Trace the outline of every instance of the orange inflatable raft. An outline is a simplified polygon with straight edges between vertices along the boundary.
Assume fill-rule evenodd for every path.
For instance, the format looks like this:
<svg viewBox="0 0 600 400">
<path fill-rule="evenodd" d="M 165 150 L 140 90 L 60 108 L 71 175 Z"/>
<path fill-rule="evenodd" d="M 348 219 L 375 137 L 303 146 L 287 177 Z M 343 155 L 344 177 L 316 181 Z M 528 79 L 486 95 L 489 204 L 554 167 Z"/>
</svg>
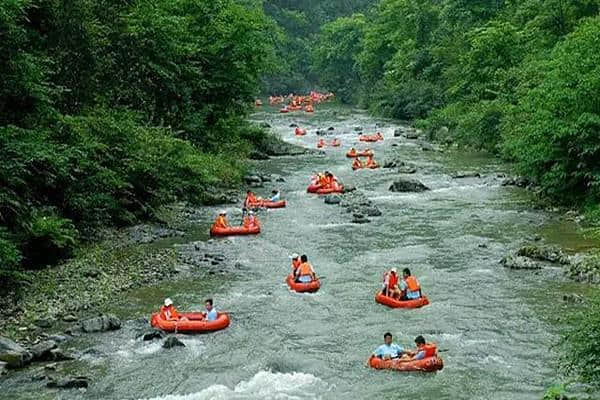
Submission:
<svg viewBox="0 0 600 400">
<path fill-rule="evenodd" d="M 306 135 L 307 132 L 306 129 L 302 129 L 298 127 L 296 127 L 295 131 L 295 135 L 298 136 L 302 136 Z"/>
<path fill-rule="evenodd" d="M 260 225 L 255 225 L 257 226 L 252 226 L 248 228 L 241 226 L 237 226 L 225 228 L 221 228 L 213 226 L 211 226 L 210 233 L 211 236 L 230 236 L 249 235 L 260 234 Z"/>
<path fill-rule="evenodd" d="M 401 372 L 419 371 L 424 372 L 435 372 L 443 369 L 443 361 L 439 356 L 435 356 L 413 361 L 401 361 L 398 359 L 384 360 L 372 355 L 368 361 L 370 367 L 376 369 L 384 369 L 393 370 Z"/>
<path fill-rule="evenodd" d="M 309 283 L 299 283 L 295 282 L 292 274 L 287 276 L 286 281 L 290 289 L 300 293 L 312 293 L 316 292 L 321 288 L 321 284 L 319 279 L 313 281 Z"/>
<path fill-rule="evenodd" d="M 341 141 L 339 139 L 335 139 L 331 142 L 331 146 L 335 147 L 339 147 L 341 145 Z"/>
<path fill-rule="evenodd" d="M 278 111 L 281 113 L 288 113 L 290 110 L 286 107 L 282 108 Z"/>
<path fill-rule="evenodd" d="M 376 302 L 387 306 L 393 308 L 419 308 L 429 304 L 429 300 L 426 296 L 422 296 L 421 298 L 413 300 L 398 300 L 388 296 L 385 296 L 380 290 L 375 297 Z"/>
<path fill-rule="evenodd" d="M 269 200 L 261 200 L 260 202 L 254 203 L 249 204 L 249 208 L 282 208 L 286 207 L 286 200 L 273 201 Z"/>
<path fill-rule="evenodd" d="M 365 142 L 376 142 L 381 140 L 382 141 L 384 140 L 383 135 L 382 135 L 379 133 L 372 135 L 363 135 L 359 136 L 359 140 Z"/>
<path fill-rule="evenodd" d="M 188 313 L 180 313 L 180 317 L 184 317 L 188 320 L 166 320 L 161 318 L 159 313 L 153 313 L 150 322 L 152 327 L 168 332 L 178 332 L 195 333 L 212 332 L 224 329 L 228 327 L 230 323 L 230 319 L 227 313 L 218 313 L 217 319 L 214 321 L 207 321 L 205 318 L 205 314 L 201 312 L 190 312 Z"/>
</svg>

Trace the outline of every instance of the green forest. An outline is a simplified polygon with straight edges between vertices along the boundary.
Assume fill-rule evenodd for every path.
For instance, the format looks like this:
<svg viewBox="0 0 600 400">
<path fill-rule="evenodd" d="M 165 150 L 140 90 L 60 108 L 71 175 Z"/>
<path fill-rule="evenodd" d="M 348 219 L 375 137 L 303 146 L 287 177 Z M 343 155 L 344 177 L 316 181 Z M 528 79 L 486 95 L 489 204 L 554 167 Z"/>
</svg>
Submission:
<svg viewBox="0 0 600 400">
<path fill-rule="evenodd" d="M 129 226 L 155 217 L 157 207 L 177 201 L 204 204 L 211 187 L 238 187 L 246 169 L 245 159 L 270 134 L 247 121 L 255 98 L 274 94 L 305 93 L 313 89 L 332 91 L 341 103 L 362 107 L 374 115 L 409 121 L 439 143 L 489 152 L 509 162 L 537 188 L 541 199 L 557 205 L 584 210 L 588 224 L 598 226 L 600 217 L 600 0 L 208 0 L 129 0 L 118 2 L 103 0 L 0 0 L 0 281 L 4 285 L 26 284 L 29 272 L 67 259 L 100 228 Z M 597 337 L 598 320 L 579 316 L 568 339 L 571 351 L 565 362 L 585 383 L 599 383 L 598 357 L 600 340 L 579 342 L 576 337 Z"/>
</svg>

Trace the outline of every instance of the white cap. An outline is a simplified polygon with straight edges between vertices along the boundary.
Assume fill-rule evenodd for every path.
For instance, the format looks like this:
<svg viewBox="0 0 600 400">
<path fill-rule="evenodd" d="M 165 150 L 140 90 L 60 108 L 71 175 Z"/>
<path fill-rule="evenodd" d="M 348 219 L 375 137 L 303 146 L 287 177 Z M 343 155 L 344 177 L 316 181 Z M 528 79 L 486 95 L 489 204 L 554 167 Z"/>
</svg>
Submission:
<svg viewBox="0 0 600 400">
<path fill-rule="evenodd" d="M 249 215 L 253 215 L 255 213 L 253 211 L 249 211 L 248 213 Z"/>
<path fill-rule="evenodd" d="M 289 257 L 290 259 L 294 259 L 299 258 L 299 255 L 296 253 L 294 253 L 290 256 Z"/>
<path fill-rule="evenodd" d="M 164 301 L 164 305 L 167 307 L 172 305 L 173 303 L 171 299 L 170 298 L 166 298 Z"/>
<path fill-rule="evenodd" d="M 226 215 L 227 214 L 227 210 L 221 210 L 219 214 L 222 215 Z"/>
<path fill-rule="evenodd" d="M 391 271 L 395 273 L 397 273 L 397 269 L 398 268 L 394 267 L 390 269 L 392 270 Z"/>
</svg>

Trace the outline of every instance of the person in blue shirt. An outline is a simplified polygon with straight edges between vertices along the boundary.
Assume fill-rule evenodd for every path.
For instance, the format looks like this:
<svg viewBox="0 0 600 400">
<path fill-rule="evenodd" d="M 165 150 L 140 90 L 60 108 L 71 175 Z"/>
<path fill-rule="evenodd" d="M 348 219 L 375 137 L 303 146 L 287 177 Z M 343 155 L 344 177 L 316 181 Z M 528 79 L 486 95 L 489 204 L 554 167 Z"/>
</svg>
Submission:
<svg viewBox="0 0 600 400">
<path fill-rule="evenodd" d="M 373 355 L 381 359 L 386 360 L 394 358 L 399 358 L 405 353 L 403 347 L 397 344 L 393 343 L 392 335 L 389 331 L 384 334 L 384 344 L 380 346 L 374 351 Z"/>
<path fill-rule="evenodd" d="M 206 307 L 205 317 L 207 321 L 214 321 L 216 320 L 218 315 L 216 310 L 213 306 L 213 300 L 208 298 L 205 302 L 205 309 Z"/>
<path fill-rule="evenodd" d="M 274 202 L 276 201 L 280 201 L 281 197 L 281 195 L 279 191 L 277 190 L 273 190 L 271 196 L 270 200 Z"/>
</svg>

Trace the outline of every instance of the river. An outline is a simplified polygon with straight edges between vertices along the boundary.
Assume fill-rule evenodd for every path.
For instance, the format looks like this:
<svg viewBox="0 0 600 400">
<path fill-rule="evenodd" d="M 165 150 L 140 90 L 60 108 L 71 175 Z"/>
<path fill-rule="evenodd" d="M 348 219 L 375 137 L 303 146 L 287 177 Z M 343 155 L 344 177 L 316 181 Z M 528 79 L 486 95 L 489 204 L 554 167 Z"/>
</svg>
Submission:
<svg viewBox="0 0 600 400">
<path fill-rule="evenodd" d="M 75 374 L 90 376 L 91 386 L 86 392 L 70 391 L 53 392 L 21 378 L 10 378 L 2 395 L 20 399 L 60 398 L 65 399 L 159 399 L 168 400 L 233 399 L 538 399 L 555 379 L 557 354 L 550 348 L 557 340 L 555 329 L 539 312 L 551 313 L 560 293 L 558 271 L 516 272 L 503 269 L 497 262 L 528 239 L 547 227 L 553 217 L 531 207 L 530 194 L 523 190 L 502 186 L 498 175 L 507 169 L 500 161 L 475 153 L 422 151 L 415 141 L 392 137 L 398 122 L 375 119 L 362 112 L 325 105 L 313 115 L 299 114 L 280 115 L 272 109 L 256 113 L 252 118 L 269 123 L 287 141 L 314 149 L 316 143 L 315 128 L 334 127 L 343 147 L 325 149 L 325 156 L 283 157 L 255 163 L 260 171 L 282 174 L 287 182 L 277 184 L 288 201 L 288 208 L 260 213 L 263 231 L 259 236 L 218 240 L 229 256 L 248 267 L 243 273 L 229 277 L 203 277 L 137 290 L 118 303 L 116 312 L 131 319 L 118 332 L 84 335 L 72 344 L 78 349 L 89 349 L 84 357 L 69 367 Z M 232 324 L 228 329 L 211 335 L 178 335 L 187 347 L 165 350 L 158 343 L 139 340 L 140 317 L 147 317 L 167 295 L 173 298 L 180 309 L 202 307 L 205 297 L 214 297 L 218 309 L 232 311 Z M 385 331 L 391 331 L 399 344 L 412 347 L 414 336 L 421 334 L 438 344 L 446 367 L 441 372 L 432 374 L 379 371 L 364 367 L 369 354 L 382 342 Z M 422 193 L 392 193 L 387 188 L 398 174 L 391 169 L 353 172 L 345 153 L 356 141 L 355 125 L 374 133 L 376 122 L 383 122 L 384 142 L 372 145 L 380 162 L 393 153 L 418 166 L 414 177 L 432 189 Z M 353 225 L 342 207 L 323 204 L 323 199 L 305 192 L 312 172 L 326 169 L 365 193 L 384 214 L 367 224 Z M 432 304 L 417 310 L 392 310 L 373 302 L 385 269 L 409 267 L 419 280 Z M 317 294 L 303 295 L 290 292 L 283 280 L 289 270 L 289 253 L 306 253 L 323 279 L 323 286 Z M 482 178 L 451 179 L 453 172 L 478 171 Z M 291 121 L 309 129 L 307 137 L 294 137 Z M 217 208 L 207 208 L 206 221 L 212 219 Z M 258 193 L 266 195 L 272 187 L 266 187 Z"/>
</svg>

